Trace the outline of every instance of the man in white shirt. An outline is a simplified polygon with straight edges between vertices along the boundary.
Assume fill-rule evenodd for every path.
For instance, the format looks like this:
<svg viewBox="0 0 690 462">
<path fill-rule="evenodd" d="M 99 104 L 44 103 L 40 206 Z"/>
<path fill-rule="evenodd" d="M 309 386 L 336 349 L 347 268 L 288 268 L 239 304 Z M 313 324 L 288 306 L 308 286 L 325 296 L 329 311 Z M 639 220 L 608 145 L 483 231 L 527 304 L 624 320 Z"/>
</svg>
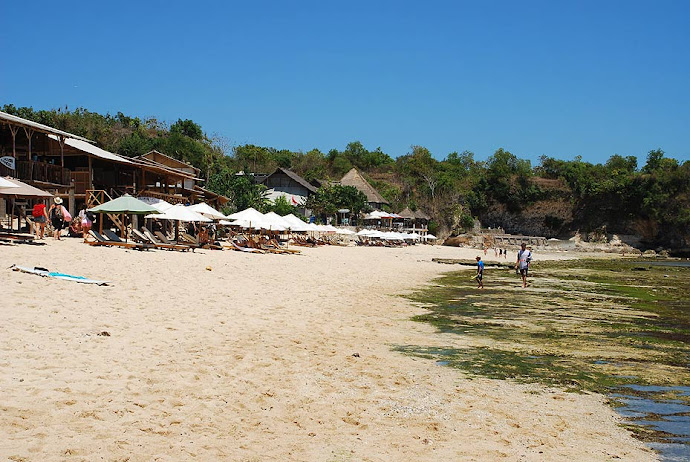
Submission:
<svg viewBox="0 0 690 462">
<path fill-rule="evenodd" d="M 518 253 L 517 257 L 517 261 L 515 267 L 517 269 L 519 268 L 523 283 L 523 288 L 527 287 L 527 279 L 528 271 L 532 257 L 531 251 L 526 249 L 526 243 L 521 243 L 521 249 Z"/>
</svg>

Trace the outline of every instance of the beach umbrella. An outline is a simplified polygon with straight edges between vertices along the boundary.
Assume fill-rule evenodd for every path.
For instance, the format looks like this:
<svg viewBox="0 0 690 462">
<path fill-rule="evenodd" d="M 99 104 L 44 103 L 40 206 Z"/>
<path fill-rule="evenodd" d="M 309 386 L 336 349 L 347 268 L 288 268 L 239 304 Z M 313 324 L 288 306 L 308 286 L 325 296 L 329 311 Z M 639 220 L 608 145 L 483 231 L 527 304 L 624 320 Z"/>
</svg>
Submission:
<svg viewBox="0 0 690 462">
<path fill-rule="evenodd" d="M 156 214 L 160 213 L 156 208 L 128 194 L 124 194 L 124 195 L 87 210 L 93 213 L 120 214 L 126 216 L 131 214 L 135 215 Z M 126 217 L 123 220 L 124 226 L 123 224 L 122 234 L 125 239 L 128 239 L 125 232 L 126 224 Z M 102 218 L 100 221 L 100 230 L 102 233 L 103 220 Z"/>
<path fill-rule="evenodd" d="M 159 212 L 163 212 L 174 205 L 162 199 L 149 197 L 139 197 L 138 199 L 156 208 Z"/>
<path fill-rule="evenodd" d="M 1 179 L 3 180 L 3 186 L 0 187 L 0 196 L 20 198 L 50 198 L 54 195 L 13 178 L 6 177 Z M 4 186 L 5 184 L 9 184 L 11 186 Z"/>
<path fill-rule="evenodd" d="M 348 229 L 342 228 L 337 228 L 336 234 L 347 235 L 354 235 L 355 233 L 355 232 Z"/>
<path fill-rule="evenodd" d="M 227 217 L 220 212 L 210 206 L 206 203 L 200 203 L 189 206 L 189 209 L 201 214 L 212 219 L 223 219 Z"/>
<path fill-rule="evenodd" d="M 294 232 L 304 232 L 309 231 L 309 228 L 305 222 L 292 214 L 289 214 L 282 217 L 289 225 L 289 229 Z"/>
<path fill-rule="evenodd" d="M 226 217 L 231 220 L 250 220 L 254 221 L 263 218 L 263 214 L 255 209 L 253 208 L 250 208 L 231 214 Z"/>
<path fill-rule="evenodd" d="M 431 240 L 435 240 L 438 238 L 432 234 L 428 234 L 424 236 L 424 239 Z"/>
<path fill-rule="evenodd" d="M 112 200 L 96 206 L 88 210 L 89 211 L 95 213 L 128 214 L 136 214 L 140 215 L 151 214 L 156 214 L 160 213 L 156 208 L 128 194 L 124 194 L 124 195 Z"/>
<path fill-rule="evenodd" d="M 45 198 L 53 197 L 53 195 L 47 192 L 22 182 L 16 179 L 8 177 L 4 178 L 0 177 L 0 197 L 6 197 L 11 200 L 12 204 L 10 210 L 10 228 L 13 228 L 15 203 L 15 199 L 20 198 L 28 199 Z M 20 223 L 22 217 L 18 216 L 18 228 L 21 228 Z"/>
<path fill-rule="evenodd" d="M 211 222 L 212 220 L 196 212 L 181 204 L 177 204 L 165 210 L 165 212 L 158 214 L 147 215 L 146 218 L 155 218 L 175 221 L 175 241 L 179 240 L 179 221 L 188 222 Z"/>
<path fill-rule="evenodd" d="M 270 212 L 264 215 L 265 220 L 269 223 L 272 223 L 285 229 L 289 229 L 292 224 L 279 215 L 274 212 Z"/>
<path fill-rule="evenodd" d="M 19 186 L 12 182 L 4 178 L 0 177 L 0 189 L 5 188 L 15 188 L 19 187 Z"/>
<path fill-rule="evenodd" d="M 146 218 L 153 218 L 189 222 L 211 222 L 212 220 L 200 214 L 181 204 L 177 204 L 167 209 L 162 213 L 156 211 L 156 213 L 146 216 Z"/>
</svg>

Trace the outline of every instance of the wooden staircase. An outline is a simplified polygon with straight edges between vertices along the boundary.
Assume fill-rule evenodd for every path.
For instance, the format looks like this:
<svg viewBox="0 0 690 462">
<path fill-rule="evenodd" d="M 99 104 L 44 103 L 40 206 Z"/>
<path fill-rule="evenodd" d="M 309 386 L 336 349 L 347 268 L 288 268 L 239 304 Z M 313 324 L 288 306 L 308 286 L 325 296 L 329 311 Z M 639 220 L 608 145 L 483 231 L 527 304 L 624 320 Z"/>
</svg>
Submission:
<svg viewBox="0 0 690 462">
<path fill-rule="evenodd" d="M 86 197 L 87 209 L 88 209 L 109 201 L 113 198 L 104 190 L 86 190 Z M 119 216 L 115 214 L 106 214 L 118 228 L 122 235 L 125 231 L 125 226 Z"/>
</svg>

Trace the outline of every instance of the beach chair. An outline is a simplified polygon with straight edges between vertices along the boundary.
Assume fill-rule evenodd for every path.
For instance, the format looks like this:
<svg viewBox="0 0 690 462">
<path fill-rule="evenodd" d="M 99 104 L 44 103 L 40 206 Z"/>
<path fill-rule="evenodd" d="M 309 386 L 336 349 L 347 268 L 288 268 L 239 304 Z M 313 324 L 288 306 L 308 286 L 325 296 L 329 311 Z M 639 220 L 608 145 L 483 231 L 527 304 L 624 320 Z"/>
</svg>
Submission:
<svg viewBox="0 0 690 462">
<path fill-rule="evenodd" d="M 92 245 L 106 246 L 117 247 L 140 250 L 147 250 L 153 247 L 151 245 L 147 245 L 130 242 L 122 242 L 117 235 L 114 236 L 118 239 L 117 241 L 109 240 L 104 237 L 99 233 L 92 229 L 89 233 L 96 241 L 87 241 L 87 244 Z"/>
<path fill-rule="evenodd" d="M 226 248 L 247 253 L 261 253 L 261 254 L 265 253 L 264 251 L 257 249 L 249 247 L 243 247 L 238 245 L 235 241 L 231 239 L 232 240 L 228 240 L 228 245 L 224 246 Z"/>
<path fill-rule="evenodd" d="M 155 248 L 169 250 L 187 251 L 191 249 L 191 246 L 172 244 L 167 244 L 157 241 L 151 237 L 135 229 L 132 229 L 132 234 L 133 238 L 139 241 L 140 243 L 153 245 Z"/>
<path fill-rule="evenodd" d="M 148 237 L 153 244 L 160 245 L 169 246 L 169 248 L 177 250 L 190 250 L 194 251 L 195 247 L 177 243 L 170 241 L 166 238 L 165 242 L 163 241 L 147 228 L 144 226 L 142 226 L 142 233 L 147 237 Z"/>
</svg>

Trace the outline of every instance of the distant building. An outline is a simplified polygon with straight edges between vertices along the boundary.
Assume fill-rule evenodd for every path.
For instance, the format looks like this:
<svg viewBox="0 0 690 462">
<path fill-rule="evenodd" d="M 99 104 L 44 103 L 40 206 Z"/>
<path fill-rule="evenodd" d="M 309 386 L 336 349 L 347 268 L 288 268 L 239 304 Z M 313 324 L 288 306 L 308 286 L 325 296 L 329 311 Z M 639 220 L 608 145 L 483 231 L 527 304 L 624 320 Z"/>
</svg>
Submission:
<svg viewBox="0 0 690 462">
<path fill-rule="evenodd" d="M 398 214 L 403 220 L 402 230 L 406 232 L 417 233 L 421 235 L 426 235 L 428 231 L 428 224 L 431 217 L 420 210 L 413 211 L 408 207 Z"/>
<path fill-rule="evenodd" d="M 294 172 L 288 169 L 279 167 L 275 171 L 264 178 L 262 182 L 267 188 L 268 198 L 271 202 L 275 202 L 276 199 L 281 196 L 285 197 L 288 203 L 301 209 L 300 212 L 309 217 L 310 212 L 304 208 L 307 198 L 318 191 L 316 187 Z"/>
<path fill-rule="evenodd" d="M 340 180 L 340 184 L 344 186 L 352 186 L 354 187 L 366 195 L 368 204 L 374 209 L 380 210 L 385 205 L 391 205 L 373 186 L 372 187 L 356 168 L 353 168 Z"/>
</svg>

